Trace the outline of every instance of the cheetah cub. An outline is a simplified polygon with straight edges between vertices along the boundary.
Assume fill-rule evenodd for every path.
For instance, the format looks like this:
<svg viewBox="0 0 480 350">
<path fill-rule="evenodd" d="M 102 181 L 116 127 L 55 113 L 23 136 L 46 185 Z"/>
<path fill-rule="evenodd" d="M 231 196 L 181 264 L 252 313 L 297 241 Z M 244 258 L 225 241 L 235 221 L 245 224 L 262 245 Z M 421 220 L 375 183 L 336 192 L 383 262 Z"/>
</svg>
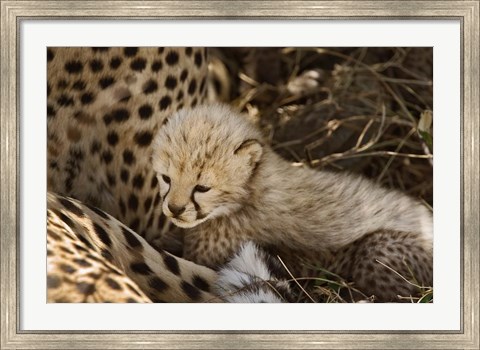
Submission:
<svg viewBox="0 0 480 350">
<path fill-rule="evenodd" d="M 375 295 L 376 301 L 402 301 L 397 297 L 417 295 L 420 286 L 430 286 L 432 282 L 432 260 L 433 222 L 431 211 L 417 201 L 397 191 L 385 189 L 362 177 L 350 174 L 316 170 L 305 167 L 296 167 L 276 154 L 263 139 L 261 132 L 241 115 L 224 105 L 215 104 L 178 111 L 155 136 L 152 161 L 159 180 L 163 211 L 176 226 L 190 229 L 185 235 L 185 258 L 215 268 L 226 262 L 245 241 L 252 241 L 281 255 L 294 271 L 299 258 L 304 258 L 350 281 L 366 295 Z"/>
</svg>

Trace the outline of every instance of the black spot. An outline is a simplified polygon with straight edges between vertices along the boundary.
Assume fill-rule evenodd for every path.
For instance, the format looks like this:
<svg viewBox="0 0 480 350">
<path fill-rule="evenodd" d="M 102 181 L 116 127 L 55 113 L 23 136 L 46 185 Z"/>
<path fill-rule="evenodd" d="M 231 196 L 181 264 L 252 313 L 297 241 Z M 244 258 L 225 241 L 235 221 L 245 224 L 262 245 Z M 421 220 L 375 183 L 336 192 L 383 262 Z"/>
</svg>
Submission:
<svg viewBox="0 0 480 350">
<path fill-rule="evenodd" d="M 109 218 L 109 216 L 103 211 L 98 208 L 88 204 L 85 204 L 89 209 L 104 219 L 108 220 Z"/>
<path fill-rule="evenodd" d="M 79 292 L 86 295 L 90 295 L 94 293 L 96 289 L 94 284 L 83 282 L 81 282 L 76 284 L 76 287 Z"/>
<path fill-rule="evenodd" d="M 152 189 L 157 187 L 158 181 L 157 177 L 154 174 L 151 180 L 151 187 Z"/>
<path fill-rule="evenodd" d="M 148 197 L 147 198 L 144 203 L 144 207 L 145 211 L 148 211 L 150 209 L 152 202 L 152 197 L 150 196 Z"/>
<path fill-rule="evenodd" d="M 110 131 L 107 136 L 107 140 L 108 142 L 111 146 L 115 146 L 118 143 L 119 139 L 118 134 L 114 131 Z"/>
<path fill-rule="evenodd" d="M 58 98 L 57 103 L 61 106 L 69 106 L 74 104 L 74 102 L 72 98 L 71 97 L 64 94 L 63 94 Z"/>
<path fill-rule="evenodd" d="M 83 105 L 87 105 L 92 103 L 94 101 L 95 97 L 92 93 L 84 93 L 81 97 L 81 102 Z"/>
<path fill-rule="evenodd" d="M 75 243 L 74 242 L 74 247 L 78 250 L 84 252 L 88 252 L 89 250 L 79 244 Z"/>
<path fill-rule="evenodd" d="M 49 85 L 47 82 L 47 97 L 50 95 L 51 91 L 50 83 Z"/>
<path fill-rule="evenodd" d="M 207 281 L 203 278 L 197 275 L 196 274 L 193 278 L 193 282 L 194 286 L 204 291 L 208 292 L 210 291 L 210 287 Z"/>
<path fill-rule="evenodd" d="M 267 266 L 268 267 L 268 271 L 274 276 L 279 279 L 286 279 L 287 275 L 285 269 L 279 262 L 277 259 L 270 255 L 265 254 L 262 258 L 262 259 Z"/>
<path fill-rule="evenodd" d="M 68 226 L 73 229 L 75 228 L 75 225 L 71 218 L 66 215 L 63 213 L 57 210 L 53 210 L 56 215 Z"/>
<path fill-rule="evenodd" d="M 138 109 L 138 111 L 140 118 L 145 120 L 150 118 L 152 116 L 153 112 L 153 110 L 151 106 L 147 104 L 143 105 Z"/>
<path fill-rule="evenodd" d="M 184 92 L 181 90 L 180 90 L 177 96 L 177 101 L 181 101 L 182 100 L 184 96 Z"/>
<path fill-rule="evenodd" d="M 168 284 L 158 277 L 152 277 L 149 281 L 149 286 L 159 292 L 163 292 L 169 288 Z"/>
<path fill-rule="evenodd" d="M 80 61 L 72 60 L 74 61 L 69 61 L 65 63 L 64 67 L 66 71 L 70 74 L 74 74 L 81 73 L 83 69 L 83 65 Z"/>
<path fill-rule="evenodd" d="M 185 81 L 188 75 L 188 71 L 185 69 L 184 69 L 181 74 L 180 76 L 180 80 L 183 82 Z"/>
<path fill-rule="evenodd" d="M 126 303 L 137 303 L 137 301 L 135 299 L 131 298 L 127 298 Z"/>
<path fill-rule="evenodd" d="M 158 89 L 158 85 L 156 81 L 152 80 L 149 80 L 144 84 L 143 89 L 144 94 L 149 94 L 154 92 Z"/>
<path fill-rule="evenodd" d="M 56 276 L 48 275 L 47 278 L 47 287 L 50 288 L 58 288 L 61 284 L 61 280 L 60 278 Z"/>
<path fill-rule="evenodd" d="M 47 105 L 47 116 L 50 117 L 54 117 L 56 113 L 56 112 L 53 106 L 49 105 Z"/>
<path fill-rule="evenodd" d="M 76 270 L 76 269 L 70 265 L 66 264 L 60 264 L 59 267 L 62 271 L 66 273 L 71 274 L 77 271 Z"/>
<path fill-rule="evenodd" d="M 112 242 L 108 234 L 101 226 L 96 223 L 93 223 L 94 230 L 102 242 L 108 247 L 110 247 L 112 243 Z"/>
<path fill-rule="evenodd" d="M 166 63 L 171 66 L 176 65 L 179 59 L 179 56 L 177 52 L 173 51 L 172 51 L 168 53 L 165 59 Z"/>
<path fill-rule="evenodd" d="M 78 235 L 79 240 L 90 249 L 92 250 L 94 249 L 92 245 L 84 236 L 80 235 Z M 86 249 L 80 246 L 76 247 L 81 250 L 85 250 Z M 83 249 L 80 249 L 81 248 Z"/>
<path fill-rule="evenodd" d="M 163 258 L 164 262 L 169 271 L 176 275 L 180 275 L 180 271 L 179 267 L 178 262 L 173 256 L 166 254 L 162 256 L 164 257 Z"/>
<path fill-rule="evenodd" d="M 195 54 L 194 61 L 196 66 L 200 68 L 202 64 L 203 58 L 202 60 L 202 56 L 200 52 L 196 52 Z"/>
<path fill-rule="evenodd" d="M 132 70 L 137 71 L 141 71 L 145 69 L 146 65 L 146 60 L 142 58 L 138 58 L 131 62 L 130 67 Z"/>
<path fill-rule="evenodd" d="M 108 277 L 105 280 L 109 287 L 115 290 L 120 290 L 122 289 L 120 285 L 115 281 L 112 279 Z"/>
<path fill-rule="evenodd" d="M 83 91 L 86 87 L 86 83 L 82 80 L 78 80 L 74 82 L 72 86 L 72 89 L 79 91 Z"/>
<path fill-rule="evenodd" d="M 114 78 L 110 76 L 108 76 L 99 80 L 99 84 L 102 89 L 105 89 L 114 83 Z"/>
<path fill-rule="evenodd" d="M 82 217 L 84 216 L 84 212 L 82 211 L 80 207 L 79 207 L 71 201 L 65 198 L 61 197 L 58 198 L 58 199 L 61 204 L 69 211 L 74 214 L 80 217 Z"/>
<path fill-rule="evenodd" d="M 77 259 L 73 259 L 73 262 L 82 267 L 88 267 L 92 266 L 91 263 L 83 259 L 75 258 Z"/>
<path fill-rule="evenodd" d="M 128 150 L 124 150 L 123 155 L 123 159 L 126 164 L 129 165 L 133 164 L 135 161 L 135 157 L 133 153 L 130 150 L 126 149 Z"/>
<path fill-rule="evenodd" d="M 52 50 L 51 49 L 47 49 L 47 61 L 49 62 L 53 60 L 54 56 L 54 54 Z"/>
<path fill-rule="evenodd" d="M 115 175 L 108 173 L 107 176 L 107 180 L 109 185 L 112 187 L 116 185 L 116 180 Z"/>
<path fill-rule="evenodd" d="M 200 88 L 199 92 L 200 90 L 201 94 L 204 90 L 206 85 L 206 78 L 204 77 L 201 82 Z"/>
<path fill-rule="evenodd" d="M 97 59 L 93 59 L 95 60 L 90 61 L 90 67 L 92 72 L 98 72 L 102 70 L 104 66 L 102 61 Z"/>
<path fill-rule="evenodd" d="M 152 63 L 151 68 L 153 72 L 158 72 L 161 68 L 162 70 L 162 66 L 163 66 L 161 61 L 157 60 Z"/>
<path fill-rule="evenodd" d="M 106 260 L 111 262 L 113 261 L 113 257 L 111 253 L 111 252 L 106 249 L 103 249 L 101 252 L 102 257 L 106 259 Z"/>
<path fill-rule="evenodd" d="M 177 85 L 177 79 L 173 76 L 170 75 L 166 78 L 165 83 L 165 87 L 170 90 L 173 90 Z"/>
<path fill-rule="evenodd" d="M 138 51 L 138 48 L 136 47 L 126 47 L 125 49 L 124 47 L 124 52 L 125 56 L 130 57 L 132 57 L 136 55 Z"/>
<path fill-rule="evenodd" d="M 142 245 L 139 239 L 131 232 L 124 227 L 122 225 L 122 232 L 124 236 L 125 239 L 130 247 L 135 248 L 142 246 Z"/>
<path fill-rule="evenodd" d="M 198 288 L 185 281 L 184 280 L 181 284 L 181 288 L 190 299 L 195 300 L 199 299 L 201 292 Z"/>
<path fill-rule="evenodd" d="M 140 189 L 143 187 L 144 183 L 144 177 L 142 175 L 138 174 L 134 177 L 133 176 L 132 183 L 133 187 Z"/>
<path fill-rule="evenodd" d="M 58 89 L 64 89 L 69 86 L 68 85 L 67 81 L 62 79 L 63 80 L 60 80 L 57 84 Z"/>
<path fill-rule="evenodd" d="M 121 212 L 122 216 L 125 216 L 126 212 L 126 208 L 125 204 L 122 199 L 120 199 L 119 204 L 119 205 Z"/>
<path fill-rule="evenodd" d="M 158 192 L 154 200 L 154 205 L 155 207 L 158 206 L 159 203 L 161 198 L 160 195 L 160 193 Z"/>
<path fill-rule="evenodd" d="M 140 223 L 140 219 L 138 218 L 136 218 L 132 221 L 131 222 L 129 226 L 133 231 L 137 232 L 139 228 Z"/>
<path fill-rule="evenodd" d="M 68 254 L 74 254 L 74 252 L 68 248 L 63 246 L 60 246 L 60 250 L 63 252 L 67 253 Z M 54 232 L 49 232 L 52 233 Z"/>
<path fill-rule="evenodd" d="M 48 230 L 48 235 L 51 239 L 52 238 L 57 241 L 61 241 L 62 240 L 58 234 L 51 230 Z"/>
<path fill-rule="evenodd" d="M 151 227 L 153 223 L 153 219 L 154 219 L 153 215 L 151 216 L 150 217 L 147 223 L 147 227 Z"/>
<path fill-rule="evenodd" d="M 165 48 L 163 47 L 159 47 L 158 49 L 158 53 L 161 54 L 164 52 Z"/>
<path fill-rule="evenodd" d="M 134 135 L 134 139 L 135 143 L 141 147 L 145 147 L 149 146 L 152 141 L 153 137 L 153 135 L 151 132 L 147 131 L 142 131 L 144 132 L 138 132 Z"/>
<path fill-rule="evenodd" d="M 95 52 L 105 52 L 109 50 L 109 48 L 107 47 L 92 47 L 92 51 Z"/>
<path fill-rule="evenodd" d="M 140 292 L 135 288 L 127 282 L 126 284 L 125 284 L 130 291 L 134 294 L 140 296 L 141 296 Z"/>
<path fill-rule="evenodd" d="M 129 174 L 128 170 L 124 169 L 122 169 L 120 173 L 120 177 L 122 181 L 122 182 L 127 183 L 129 179 Z"/>
<path fill-rule="evenodd" d="M 187 56 L 191 56 L 193 51 L 192 47 L 186 47 L 185 50 L 185 52 Z"/>
<path fill-rule="evenodd" d="M 110 67 L 113 69 L 117 69 L 120 65 L 122 63 L 122 59 L 119 57 L 113 57 L 110 61 Z"/>
<path fill-rule="evenodd" d="M 220 81 L 218 79 L 214 78 L 213 81 L 214 88 L 216 93 L 219 94 L 220 94 L 222 86 Z"/>
<path fill-rule="evenodd" d="M 188 89 L 188 93 L 191 95 L 193 95 L 195 93 L 197 86 L 197 84 L 196 79 L 192 79 L 189 85 Z"/>
<path fill-rule="evenodd" d="M 114 111 L 113 110 L 112 115 L 113 119 L 118 123 L 121 123 L 129 119 L 130 115 L 128 110 L 124 109 L 118 109 Z"/>
<path fill-rule="evenodd" d="M 196 106 L 198 101 L 197 102 L 197 98 L 196 97 L 192 100 L 191 105 L 192 108 Z"/>
<path fill-rule="evenodd" d="M 170 97 L 168 96 L 163 96 L 159 103 L 160 109 L 162 111 L 166 109 L 170 106 L 172 101 Z"/>
<path fill-rule="evenodd" d="M 75 148 L 70 148 L 69 151 L 69 155 L 73 158 L 77 160 L 82 160 L 84 157 L 83 151 L 79 149 Z"/>
<path fill-rule="evenodd" d="M 138 198 L 132 193 L 129 197 L 128 202 L 128 206 L 130 210 L 136 211 L 138 207 Z"/>
<path fill-rule="evenodd" d="M 107 165 L 111 163 L 113 159 L 113 154 L 109 151 L 104 151 L 102 154 L 102 159 Z"/>
<path fill-rule="evenodd" d="M 100 151 L 101 147 L 101 144 L 97 141 L 93 141 L 91 145 L 90 152 L 93 155 Z"/>
<path fill-rule="evenodd" d="M 143 262 L 139 262 L 135 263 L 131 263 L 130 265 L 130 268 L 133 272 L 138 273 L 142 275 L 148 275 L 153 273 L 153 272 L 147 264 Z"/>
</svg>

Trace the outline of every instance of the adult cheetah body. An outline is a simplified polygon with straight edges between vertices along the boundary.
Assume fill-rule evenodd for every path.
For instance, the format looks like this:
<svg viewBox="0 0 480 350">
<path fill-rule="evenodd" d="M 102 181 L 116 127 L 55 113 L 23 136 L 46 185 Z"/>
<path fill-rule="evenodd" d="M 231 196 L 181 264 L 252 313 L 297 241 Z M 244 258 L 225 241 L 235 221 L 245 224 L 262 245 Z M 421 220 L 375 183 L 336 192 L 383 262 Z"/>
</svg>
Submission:
<svg viewBox="0 0 480 350">
<path fill-rule="evenodd" d="M 157 179 L 150 166 L 151 149 L 150 144 L 154 134 L 172 113 L 184 107 L 191 107 L 205 100 L 207 69 L 205 48 L 48 48 L 48 127 L 48 190 L 75 198 L 104 210 L 149 240 L 160 239 L 165 223 L 159 204 Z"/>
</svg>

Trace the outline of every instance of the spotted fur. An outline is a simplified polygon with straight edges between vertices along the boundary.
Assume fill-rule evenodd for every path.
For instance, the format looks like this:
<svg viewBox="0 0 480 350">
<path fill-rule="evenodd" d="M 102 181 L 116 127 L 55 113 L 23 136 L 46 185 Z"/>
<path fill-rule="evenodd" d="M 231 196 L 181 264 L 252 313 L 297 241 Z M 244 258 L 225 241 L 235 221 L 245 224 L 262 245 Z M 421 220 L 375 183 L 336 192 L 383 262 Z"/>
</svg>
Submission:
<svg viewBox="0 0 480 350">
<path fill-rule="evenodd" d="M 47 197 L 48 203 L 48 245 L 47 249 L 48 279 L 48 300 L 59 302 L 129 302 L 216 302 L 220 300 L 211 293 L 212 285 L 216 280 L 217 276 L 213 270 L 176 257 L 167 252 L 155 250 L 139 235 L 109 215 L 97 208 L 85 205 L 73 199 L 49 193 Z"/>
<path fill-rule="evenodd" d="M 52 208 L 47 211 L 47 301 L 59 303 L 84 302 L 114 302 L 118 303 L 133 302 L 150 303 L 151 299 L 146 296 L 138 286 L 119 269 L 103 256 L 101 252 L 92 249 L 91 243 L 82 236 L 78 236 L 72 229 L 73 221 L 62 211 Z M 60 198 L 64 201 L 70 203 L 66 198 Z"/>
<path fill-rule="evenodd" d="M 76 198 L 87 204 L 100 208 L 121 221 L 150 242 L 157 240 L 161 243 L 163 233 L 168 231 L 165 227 L 165 219 L 160 208 L 157 179 L 150 166 L 151 144 L 154 134 L 170 115 L 183 107 L 192 107 L 205 100 L 207 71 L 205 48 L 139 48 L 131 47 L 99 48 L 47 48 L 48 65 L 47 69 L 48 173 L 48 190 Z"/>
</svg>

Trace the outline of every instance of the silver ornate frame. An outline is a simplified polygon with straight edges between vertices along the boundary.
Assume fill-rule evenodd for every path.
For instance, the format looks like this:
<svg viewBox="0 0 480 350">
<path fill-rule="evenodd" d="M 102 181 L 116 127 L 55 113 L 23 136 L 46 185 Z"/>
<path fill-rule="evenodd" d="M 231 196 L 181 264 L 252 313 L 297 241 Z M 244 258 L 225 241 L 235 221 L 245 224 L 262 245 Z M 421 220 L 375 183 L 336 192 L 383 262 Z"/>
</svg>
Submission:
<svg viewBox="0 0 480 350">
<path fill-rule="evenodd" d="M 406 7 L 404 1 L 22 1 L 5 1 L 1 0 L 1 124 L 0 183 L 1 209 L 0 213 L 1 235 L 0 281 L 1 349 L 68 349 L 73 348 L 106 349 L 122 348 L 129 349 L 189 348 L 202 349 L 238 348 L 245 349 L 307 349 L 330 348 L 415 349 L 419 348 L 440 349 L 479 349 L 480 270 L 479 229 L 480 216 L 479 197 L 479 145 L 480 117 L 479 15 L 480 1 L 410 1 Z M 117 331 L 69 332 L 51 331 L 33 332 L 19 330 L 18 252 L 19 208 L 19 110 L 18 106 L 19 80 L 17 69 L 19 62 L 19 24 L 22 18 L 42 19 L 71 17 L 124 19 L 131 18 L 246 18 L 317 19 L 329 18 L 342 19 L 386 19 L 397 18 L 460 19 L 462 26 L 462 106 L 463 110 L 462 131 L 462 213 L 463 250 L 462 269 L 463 313 L 461 330 L 457 332 L 325 332 L 321 331 L 299 332 L 249 332 L 245 331 L 225 332 L 121 332 Z"/>
</svg>

